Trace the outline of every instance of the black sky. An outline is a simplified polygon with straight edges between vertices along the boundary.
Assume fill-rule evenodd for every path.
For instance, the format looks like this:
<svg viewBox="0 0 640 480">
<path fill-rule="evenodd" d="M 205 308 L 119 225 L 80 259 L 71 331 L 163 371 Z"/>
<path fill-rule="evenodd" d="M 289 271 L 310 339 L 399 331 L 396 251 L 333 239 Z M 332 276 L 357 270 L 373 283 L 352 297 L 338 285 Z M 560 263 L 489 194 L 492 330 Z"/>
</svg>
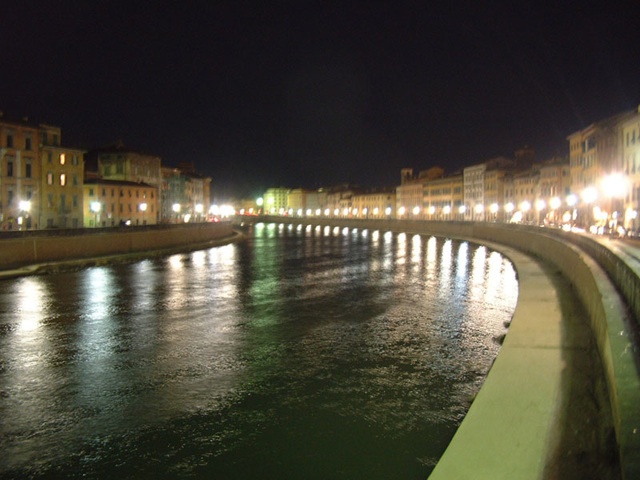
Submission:
<svg viewBox="0 0 640 480">
<path fill-rule="evenodd" d="M 620 2 L 555 3 L 545 6 L 540 2 L 450 2 L 266 2 L 174 2 L 168 3 L 85 1 L 81 2 L 16 2 L 4 6 L 0 24 L 0 108 L 6 115 L 23 116 L 63 127 L 63 143 L 90 149 L 121 139 L 127 146 L 161 156 L 168 166 L 191 160 L 201 172 L 213 178 L 213 188 L 221 195 L 234 194 L 253 195 L 270 186 L 315 187 L 347 182 L 368 186 L 397 185 L 401 167 L 421 169 L 440 164 L 449 172 L 498 155 L 510 156 L 526 143 L 536 150 L 538 159 L 568 154 L 567 135 L 597 120 L 638 106 L 640 99 L 640 23 Z"/>
</svg>

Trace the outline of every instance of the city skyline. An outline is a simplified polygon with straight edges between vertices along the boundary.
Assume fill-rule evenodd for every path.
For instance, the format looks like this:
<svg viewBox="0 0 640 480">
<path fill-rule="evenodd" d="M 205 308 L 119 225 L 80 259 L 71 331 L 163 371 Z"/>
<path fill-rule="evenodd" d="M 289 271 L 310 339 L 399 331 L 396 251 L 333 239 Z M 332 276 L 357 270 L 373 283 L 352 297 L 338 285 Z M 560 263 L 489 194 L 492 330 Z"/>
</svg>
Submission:
<svg viewBox="0 0 640 480">
<path fill-rule="evenodd" d="M 1 49 L 0 61 L 13 67 L 0 79 L 0 111 L 63 127 L 63 144 L 89 149 L 101 147 L 120 139 L 129 147 L 158 155 L 167 166 L 192 161 L 200 172 L 212 178 L 212 190 L 222 195 L 252 195 L 271 186 L 316 187 L 347 182 L 370 186 L 394 186 L 401 167 L 421 169 L 439 165 L 449 172 L 498 156 L 509 156 L 526 144 L 536 150 L 538 160 L 569 153 L 566 136 L 602 118 L 637 107 L 640 78 L 634 51 L 637 35 L 621 9 L 612 4 L 604 8 L 587 6 L 579 11 L 559 5 L 549 9 L 531 5 L 487 7 L 427 6 L 412 2 L 393 3 L 307 4 L 303 6 L 270 6 L 248 3 L 210 6 L 188 3 L 169 11 L 114 2 L 99 5 L 37 6 L 28 4 L 11 6 L 14 21 L 0 31 L 0 41 L 14 47 Z"/>
</svg>

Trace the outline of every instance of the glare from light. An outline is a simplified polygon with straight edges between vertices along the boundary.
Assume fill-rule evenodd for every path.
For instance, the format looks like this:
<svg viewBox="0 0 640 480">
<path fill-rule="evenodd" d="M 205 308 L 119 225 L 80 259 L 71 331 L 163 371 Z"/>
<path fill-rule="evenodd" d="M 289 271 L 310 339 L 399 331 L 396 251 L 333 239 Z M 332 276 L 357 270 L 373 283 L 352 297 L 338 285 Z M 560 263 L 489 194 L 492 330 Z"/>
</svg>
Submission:
<svg viewBox="0 0 640 480">
<path fill-rule="evenodd" d="M 436 209 L 435 206 L 430 206 L 428 210 L 428 213 L 431 215 L 435 214 Z"/>
<path fill-rule="evenodd" d="M 373 211 L 374 216 L 375 215 L 379 215 L 379 211 L 380 211 L 378 207 L 375 207 Z"/>
<path fill-rule="evenodd" d="M 101 206 L 100 202 L 96 201 L 90 203 L 90 209 L 93 213 L 97 213 L 100 211 L 101 207 Z"/>
<path fill-rule="evenodd" d="M 525 200 L 520 205 L 520 210 L 521 208 L 522 212 L 526 212 L 530 210 L 531 208 L 531 203 Z"/>
<path fill-rule="evenodd" d="M 339 208 L 335 208 L 334 211 L 334 216 L 339 216 L 340 212 Z"/>
<path fill-rule="evenodd" d="M 610 197 L 625 197 L 627 190 L 627 183 L 622 175 L 618 173 L 616 173 L 608 176 L 603 179 L 602 183 L 603 189 L 606 195 Z"/>
<path fill-rule="evenodd" d="M 418 215 L 420 212 L 420 208 L 419 206 L 415 206 L 413 209 L 413 213 L 414 215 Z"/>
<path fill-rule="evenodd" d="M 499 210 L 499 205 L 496 203 L 492 203 L 490 207 L 490 211 L 492 214 L 496 214 Z"/>
<path fill-rule="evenodd" d="M 176 203 L 172 205 L 172 208 L 173 212 L 178 213 L 179 213 L 181 208 L 180 204 Z"/>
<path fill-rule="evenodd" d="M 260 197 L 256 199 L 256 205 L 258 206 L 262 206 L 264 203 L 264 199 L 261 197 Z"/>
<path fill-rule="evenodd" d="M 406 212 L 406 208 L 403 206 L 401 206 L 398 210 L 398 215 L 401 216 L 405 214 Z"/>
<path fill-rule="evenodd" d="M 363 215 L 367 215 L 368 213 L 368 208 L 366 207 L 364 208 L 363 209 Z"/>
<path fill-rule="evenodd" d="M 538 199 L 536 202 L 535 206 L 537 211 L 541 211 L 545 209 L 546 205 L 546 202 L 542 199 Z"/>
<path fill-rule="evenodd" d="M 510 213 L 514 211 L 515 210 L 515 206 L 514 203 L 510 202 L 506 204 L 505 207 L 504 206 L 506 212 Z"/>
<path fill-rule="evenodd" d="M 446 205 L 443 209 L 443 213 L 446 215 L 449 215 L 451 212 L 451 207 L 450 205 Z"/>
<path fill-rule="evenodd" d="M 474 209 L 477 214 L 481 214 L 484 210 L 484 206 L 481 204 L 477 204 Z"/>
<path fill-rule="evenodd" d="M 388 216 L 391 215 L 392 211 L 391 207 L 387 207 L 385 210 L 385 214 Z"/>
<path fill-rule="evenodd" d="M 220 216 L 224 217 L 228 217 L 235 214 L 235 208 L 231 205 L 225 204 L 220 207 Z"/>
<path fill-rule="evenodd" d="M 188 213 L 184 215 L 184 222 L 187 223 L 189 222 L 191 218 L 191 214 L 188 214 Z"/>
<path fill-rule="evenodd" d="M 24 211 L 26 212 L 30 211 L 31 207 L 31 202 L 27 200 L 23 200 L 19 202 L 19 207 L 20 211 Z"/>
<path fill-rule="evenodd" d="M 208 212 L 212 215 L 217 215 L 220 213 L 220 209 L 218 205 L 216 204 L 212 204 Z"/>
<path fill-rule="evenodd" d="M 203 204 L 198 203 L 198 204 L 195 205 L 195 212 L 199 214 L 203 213 Z"/>
<path fill-rule="evenodd" d="M 308 216 L 312 216 L 313 213 L 311 209 L 307 209 L 306 211 L 306 215 Z"/>
<path fill-rule="evenodd" d="M 146 212 L 148 207 L 147 203 L 141 203 L 140 205 L 140 209 L 142 212 Z"/>
<path fill-rule="evenodd" d="M 464 214 L 466 211 L 466 207 L 465 205 L 461 205 L 459 208 L 459 212 L 460 214 Z"/>
<path fill-rule="evenodd" d="M 562 203 L 560 198 L 559 197 L 555 197 L 550 200 L 550 205 L 553 210 L 557 210 L 560 207 Z"/>
<path fill-rule="evenodd" d="M 303 211 L 302 209 L 298 209 L 297 211 L 297 215 L 301 217 L 302 215 L 303 217 Z"/>
<path fill-rule="evenodd" d="M 522 211 L 519 211 L 515 212 L 511 220 L 511 222 L 516 223 L 518 223 L 522 221 L 523 217 L 523 213 Z"/>
<path fill-rule="evenodd" d="M 576 205 L 578 200 L 577 196 L 575 194 L 571 194 L 567 196 L 566 201 L 567 205 L 572 207 Z"/>
<path fill-rule="evenodd" d="M 587 203 L 592 203 L 596 200 L 598 195 L 597 191 L 594 187 L 590 186 L 592 187 L 588 187 L 583 190 L 581 195 L 583 200 Z"/>
</svg>

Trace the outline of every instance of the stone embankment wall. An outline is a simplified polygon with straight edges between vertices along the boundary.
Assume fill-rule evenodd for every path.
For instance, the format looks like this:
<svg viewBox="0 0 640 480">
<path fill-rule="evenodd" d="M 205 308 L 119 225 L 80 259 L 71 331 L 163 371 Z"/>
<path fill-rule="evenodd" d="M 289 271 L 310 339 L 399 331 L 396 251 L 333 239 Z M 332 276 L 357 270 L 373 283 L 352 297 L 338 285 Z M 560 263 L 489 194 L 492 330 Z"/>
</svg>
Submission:
<svg viewBox="0 0 640 480">
<path fill-rule="evenodd" d="M 586 235 L 577 235 L 558 230 L 516 225 L 464 222 L 439 222 L 400 220 L 367 220 L 310 218 L 254 217 L 237 220 L 251 222 L 268 221 L 357 228 L 422 234 L 464 239 L 501 245 L 542 259 L 555 267 L 572 285 L 586 312 L 605 372 L 623 479 L 640 478 L 640 379 L 638 363 L 638 332 L 640 281 L 638 277 L 621 258 L 613 254 L 601 243 Z M 514 365 L 492 370 L 493 380 L 492 385 L 509 383 L 506 377 L 529 375 L 536 366 L 527 367 L 528 371 L 513 373 Z M 444 460 L 447 465 L 439 471 L 448 471 L 448 467 L 457 468 L 466 461 L 457 455 L 445 455 Z M 500 405 L 478 408 L 475 401 L 467 417 L 473 416 L 473 411 L 493 411 L 505 407 Z M 507 469 L 506 451 L 495 452 Z M 451 448 L 465 440 L 456 436 L 449 448 L 453 451 L 465 450 Z M 536 332 L 535 322 L 532 330 L 525 335 L 548 335 L 550 332 Z M 476 464 L 474 475 L 480 473 L 481 466 Z M 490 443 L 490 431 L 484 437 Z M 520 462 L 525 459 L 512 459 L 511 462 Z M 447 478 L 447 474 L 436 476 L 436 478 Z M 482 433 L 475 432 L 478 438 L 483 438 Z M 516 333 L 509 332 L 507 340 Z M 541 416 L 540 421 L 550 421 Z"/>
<path fill-rule="evenodd" d="M 230 221 L 219 223 L 203 223 L 138 227 L 127 227 L 96 229 L 55 230 L 12 232 L 3 232 L 0 236 L 0 270 L 14 269 L 36 264 L 59 262 L 114 255 L 123 255 L 157 251 L 183 247 L 187 248 L 199 245 L 206 245 L 232 236 L 234 232 Z"/>
</svg>

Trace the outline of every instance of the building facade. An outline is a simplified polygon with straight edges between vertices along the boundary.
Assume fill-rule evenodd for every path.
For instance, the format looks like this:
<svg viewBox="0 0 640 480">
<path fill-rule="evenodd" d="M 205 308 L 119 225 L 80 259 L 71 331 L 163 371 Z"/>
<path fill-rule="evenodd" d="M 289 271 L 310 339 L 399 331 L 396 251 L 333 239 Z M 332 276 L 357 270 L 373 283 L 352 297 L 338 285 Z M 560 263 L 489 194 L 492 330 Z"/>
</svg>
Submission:
<svg viewBox="0 0 640 480">
<path fill-rule="evenodd" d="M 0 112 L 0 225 L 2 229 L 81 228 L 83 221 L 82 203 L 84 170 L 84 151 L 61 146 L 61 128 L 49 125 L 30 123 L 27 118 L 17 119 L 6 118 Z"/>
<path fill-rule="evenodd" d="M 156 187 L 144 183 L 102 179 L 87 179 L 83 187 L 84 191 L 83 209 L 84 213 L 83 227 L 96 227 L 131 226 L 152 225 L 157 224 L 159 203 Z"/>
<path fill-rule="evenodd" d="M 84 225 L 83 216 L 84 151 L 60 146 L 43 144 L 40 152 L 41 164 L 39 224 L 42 228 L 80 228 Z M 49 135 L 49 139 L 55 138 Z"/>
<path fill-rule="evenodd" d="M 640 211 L 640 106 L 637 112 L 624 122 L 622 127 L 623 131 L 623 164 L 622 169 L 626 177 L 625 190 L 623 193 L 624 227 L 628 230 L 637 234 L 640 228 L 640 223 L 638 217 L 638 211 Z"/>
<path fill-rule="evenodd" d="M 288 205 L 288 197 L 290 189 L 281 187 L 279 188 L 271 188 L 266 191 L 263 197 L 263 205 L 262 207 L 265 214 L 277 214 L 281 212 L 287 211 Z"/>
</svg>

